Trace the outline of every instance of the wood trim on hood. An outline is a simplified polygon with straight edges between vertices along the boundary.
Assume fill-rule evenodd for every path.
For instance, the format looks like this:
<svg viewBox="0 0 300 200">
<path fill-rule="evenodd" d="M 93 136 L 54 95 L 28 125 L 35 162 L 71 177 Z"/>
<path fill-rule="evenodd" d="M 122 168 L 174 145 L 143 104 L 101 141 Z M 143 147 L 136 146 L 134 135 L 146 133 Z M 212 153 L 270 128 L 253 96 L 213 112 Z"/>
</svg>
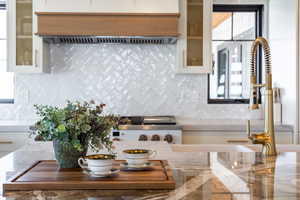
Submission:
<svg viewBox="0 0 300 200">
<path fill-rule="evenodd" d="M 73 13 L 41 12 L 37 12 L 36 14 L 38 18 L 38 30 L 37 35 L 46 36 L 67 36 L 65 35 L 78 36 L 175 36 L 175 37 L 179 35 L 178 30 L 179 13 Z"/>
</svg>

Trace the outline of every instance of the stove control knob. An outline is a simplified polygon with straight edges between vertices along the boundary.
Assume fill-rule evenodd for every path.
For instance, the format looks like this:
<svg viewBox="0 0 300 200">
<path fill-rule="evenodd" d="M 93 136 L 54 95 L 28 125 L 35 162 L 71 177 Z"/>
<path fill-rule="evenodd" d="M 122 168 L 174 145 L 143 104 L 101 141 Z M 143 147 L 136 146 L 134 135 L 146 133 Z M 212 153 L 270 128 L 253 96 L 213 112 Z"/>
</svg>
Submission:
<svg viewBox="0 0 300 200">
<path fill-rule="evenodd" d="M 173 141 L 173 136 L 169 134 L 164 137 L 164 141 L 168 142 L 170 145 Z"/>
<path fill-rule="evenodd" d="M 121 142 L 120 138 L 114 138 L 111 140 L 119 142 L 120 140 Z"/>
<path fill-rule="evenodd" d="M 138 140 L 141 141 L 147 141 L 148 139 L 147 135 L 140 135 Z"/>
<path fill-rule="evenodd" d="M 158 135 L 153 135 L 151 139 L 151 141 L 160 141 L 160 136 Z"/>
</svg>

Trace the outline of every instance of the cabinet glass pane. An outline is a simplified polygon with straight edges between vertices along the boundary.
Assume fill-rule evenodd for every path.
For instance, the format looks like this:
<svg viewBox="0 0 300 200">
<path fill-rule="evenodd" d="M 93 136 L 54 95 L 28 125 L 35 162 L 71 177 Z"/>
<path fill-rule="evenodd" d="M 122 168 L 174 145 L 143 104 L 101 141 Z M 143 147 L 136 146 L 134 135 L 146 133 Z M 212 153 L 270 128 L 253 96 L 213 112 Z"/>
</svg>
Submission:
<svg viewBox="0 0 300 200">
<path fill-rule="evenodd" d="M 235 12 L 237 13 L 233 13 L 233 39 L 236 40 L 255 40 L 256 36 L 256 13 L 254 12 Z"/>
<path fill-rule="evenodd" d="M 203 0 L 188 0 L 187 11 L 187 43 L 187 65 L 192 67 L 195 66 L 203 66 Z"/>
<path fill-rule="evenodd" d="M 33 61 L 32 54 L 32 6 L 32 0 L 17 0 L 16 3 L 16 64 L 19 65 L 32 65 Z"/>
</svg>

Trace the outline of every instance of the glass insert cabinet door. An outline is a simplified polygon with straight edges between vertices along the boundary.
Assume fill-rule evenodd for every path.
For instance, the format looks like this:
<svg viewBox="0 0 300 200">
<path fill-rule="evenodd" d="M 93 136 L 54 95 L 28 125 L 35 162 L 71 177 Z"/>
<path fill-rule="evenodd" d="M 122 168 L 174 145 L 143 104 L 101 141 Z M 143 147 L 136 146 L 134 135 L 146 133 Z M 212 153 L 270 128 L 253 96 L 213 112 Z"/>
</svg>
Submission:
<svg viewBox="0 0 300 200">
<path fill-rule="evenodd" d="M 46 73 L 50 72 L 50 68 L 48 67 L 49 49 L 49 44 L 44 42 L 43 43 L 43 39 L 35 35 L 37 31 L 37 18 L 34 13 L 36 9 L 37 4 L 41 0 L 7 0 L 8 18 L 8 35 L 7 39 L 8 43 L 8 72 L 25 73 Z"/>
<path fill-rule="evenodd" d="M 180 38 L 178 42 L 179 66 L 179 72 L 186 73 L 210 73 L 212 68 L 211 45 L 212 11 L 212 0 L 181 0 L 180 3 L 180 10 L 181 14 L 179 26 L 180 28 Z"/>
<path fill-rule="evenodd" d="M 32 0 L 16 0 L 16 65 L 19 66 L 32 66 L 33 64 L 33 54 L 32 56 L 33 48 L 33 39 L 32 26 L 33 22 L 32 17 L 33 7 Z"/>
</svg>

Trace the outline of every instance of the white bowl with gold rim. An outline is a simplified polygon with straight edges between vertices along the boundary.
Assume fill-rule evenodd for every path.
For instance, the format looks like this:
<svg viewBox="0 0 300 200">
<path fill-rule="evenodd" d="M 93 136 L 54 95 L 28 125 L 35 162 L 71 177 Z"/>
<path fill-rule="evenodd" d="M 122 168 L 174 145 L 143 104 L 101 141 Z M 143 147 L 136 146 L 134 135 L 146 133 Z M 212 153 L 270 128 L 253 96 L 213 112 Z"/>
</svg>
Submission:
<svg viewBox="0 0 300 200">
<path fill-rule="evenodd" d="M 124 150 L 123 153 L 124 156 L 128 165 L 142 165 L 149 162 L 149 159 L 151 159 L 155 157 L 156 155 L 156 151 L 149 150 L 143 149 L 126 149 L 128 150 Z"/>
<path fill-rule="evenodd" d="M 85 156 L 80 158 L 79 157 L 78 163 L 81 168 L 90 170 L 91 172 L 96 173 L 103 174 L 108 173 L 112 170 L 113 166 L 113 163 L 115 159 L 115 155 L 107 154 L 96 154 L 94 155 Z"/>
</svg>

